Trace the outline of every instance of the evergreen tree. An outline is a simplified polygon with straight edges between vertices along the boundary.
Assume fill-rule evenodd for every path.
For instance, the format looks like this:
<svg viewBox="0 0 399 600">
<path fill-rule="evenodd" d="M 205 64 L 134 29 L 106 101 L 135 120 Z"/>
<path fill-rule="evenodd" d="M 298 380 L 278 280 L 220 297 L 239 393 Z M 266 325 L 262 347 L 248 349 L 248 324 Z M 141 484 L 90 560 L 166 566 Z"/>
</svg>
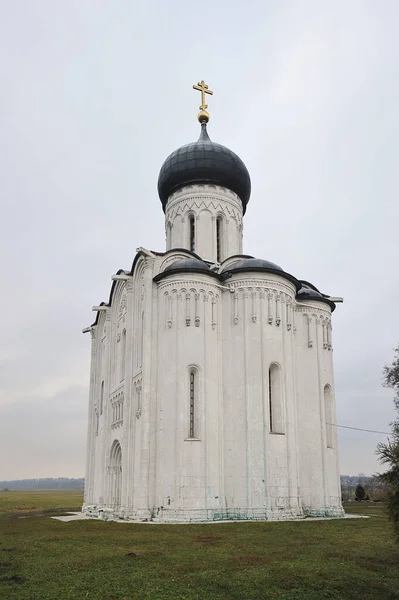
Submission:
<svg viewBox="0 0 399 600">
<path fill-rule="evenodd" d="M 398 412 L 398 418 L 391 424 L 392 430 L 392 437 L 385 443 L 378 443 L 376 452 L 381 463 L 390 468 L 384 473 L 379 475 L 380 480 L 387 484 L 389 490 L 388 503 L 388 507 L 390 518 L 393 524 L 398 543 L 399 541 L 399 345 L 395 351 L 393 362 L 389 365 L 384 367 L 383 374 L 383 385 L 394 390 L 395 394 L 394 399 L 394 403 L 395 407 Z"/>
<path fill-rule="evenodd" d="M 355 500 L 358 501 L 362 501 L 365 497 L 365 491 L 364 487 L 360 484 L 358 484 L 355 491 Z"/>
</svg>

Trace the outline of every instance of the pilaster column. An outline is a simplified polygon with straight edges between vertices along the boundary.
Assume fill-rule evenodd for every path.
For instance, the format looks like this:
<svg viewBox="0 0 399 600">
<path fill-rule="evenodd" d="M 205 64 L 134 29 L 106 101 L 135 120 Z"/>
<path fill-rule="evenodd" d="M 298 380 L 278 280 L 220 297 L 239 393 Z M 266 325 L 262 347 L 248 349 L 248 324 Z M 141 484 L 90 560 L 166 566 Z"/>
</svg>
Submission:
<svg viewBox="0 0 399 600">
<path fill-rule="evenodd" d="M 131 485 L 131 477 L 132 463 L 134 459 L 132 455 L 134 450 L 133 441 L 135 437 L 135 425 L 132 384 L 133 368 L 133 281 L 130 279 L 125 282 L 126 302 L 126 320 L 125 324 L 126 334 L 125 365 L 124 392 L 124 406 L 123 429 L 122 452 L 122 482 L 121 505 L 128 509 L 132 506 Z"/>
</svg>

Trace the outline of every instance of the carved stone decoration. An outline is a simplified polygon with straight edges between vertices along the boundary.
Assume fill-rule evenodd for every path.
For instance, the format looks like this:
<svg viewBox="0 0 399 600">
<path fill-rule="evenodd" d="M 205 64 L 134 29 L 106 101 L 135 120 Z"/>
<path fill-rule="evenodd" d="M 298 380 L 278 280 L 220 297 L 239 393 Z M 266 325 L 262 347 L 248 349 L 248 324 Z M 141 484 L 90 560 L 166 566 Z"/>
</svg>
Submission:
<svg viewBox="0 0 399 600">
<path fill-rule="evenodd" d="M 136 408 L 135 413 L 136 418 L 138 419 L 141 417 L 142 413 L 142 379 L 140 375 L 133 383 L 135 399 Z"/>
<path fill-rule="evenodd" d="M 127 307 L 127 298 L 125 293 L 122 297 L 119 307 L 119 319 L 121 319 L 124 315 L 126 313 Z"/>
<path fill-rule="evenodd" d="M 273 323 L 273 319 L 274 321 L 272 309 L 273 305 L 273 294 L 270 292 L 268 292 L 268 322 L 271 326 Z"/>
<path fill-rule="evenodd" d="M 239 320 L 238 313 L 238 293 L 237 290 L 234 294 L 234 312 L 233 321 L 235 325 L 237 325 Z"/>
<path fill-rule="evenodd" d="M 279 293 L 277 293 L 276 298 L 276 326 L 280 326 L 281 322 L 281 294 Z"/>
<path fill-rule="evenodd" d="M 255 290 L 252 293 L 252 322 L 255 323 L 257 322 L 257 303 L 256 305 L 257 298 L 257 294 Z"/>
<path fill-rule="evenodd" d="M 286 316 L 287 330 L 290 331 L 291 331 L 292 327 L 291 314 L 292 316 L 292 305 L 291 301 L 287 298 L 286 307 Z"/>
<path fill-rule="evenodd" d="M 330 352 L 332 350 L 331 333 L 332 329 L 331 322 L 328 322 L 326 326 L 327 328 L 327 348 Z"/>
<path fill-rule="evenodd" d="M 211 312 L 211 325 L 213 330 L 215 329 L 217 324 L 215 319 L 216 305 L 216 300 L 212 295 Z"/>
<path fill-rule="evenodd" d="M 189 193 L 185 197 L 175 198 L 173 194 L 169 199 L 167 207 L 168 218 L 172 220 L 179 216 L 183 219 L 186 214 L 190 211 L 200 212 L 207 209 L 211 206 L 214 211 L 227 211 L 229 215 L 234 216 L 238 222 L 242 219 L 241 209 L 240 206 L 241 202 L 236 195 L 232 196 L 225 189 L 225 193 L 221 196 L 205 194 L 201 196 L 194 196 Z M 229 197 L 224 194 L 227 192 Z"/>
<path fill-rule="evenodd" d="M 124 398 L 124 394 L 123 390 L 122 390 L 115 393 L 111 398 L 112 419 L 111 422 L 111 429 L 115 429 L 121 427 L 123 424 L 123 416 Z"/>
<path fill-rule="evenodd" d="M 321 317 L 322 330 L 323 348 L 323 349 L 327 349 L 328 348 L 327 337 L 327 330 L 328 324 L 327 326 L 327 321 L 322 318 Z"/>
<path fill-rule="evenodd" d="M 312 319 L 310 315 L 306 313 L 304 315 L 305 319 L 306 317 L 307 325 L 308 343 L 308 347 L 311 348 L 313 348 L 313 341 L 311 335 L 311 327 Z"/>
<path fill-rule="evenodd" d="M 172 297 L 168 295 L 167 298 L 167 309 L 168 315 L 167 324 L 168 328 L 171 328 L 172 326 Z"/>
<path fill-rule="evenodd" d="M 195 327 L 199 327 L 200 326 L 199 307 L 199 299 L 200 295 L 197 291 L 195 294 Z"/>
<path fill-rule="evenodd" d="M 117 342 L 118 344 L 121 340 L 121 333 L 118 333 L 117 336 Z"/>
<path fill-rule="evenodd" d="M 186 326 L 188 326 L 189 327 L 191 323 L 190 310 L 190 293 L 186 291 L 185 293 L 186 305 L 186 320 L 185 318 Z"/>
</svg>

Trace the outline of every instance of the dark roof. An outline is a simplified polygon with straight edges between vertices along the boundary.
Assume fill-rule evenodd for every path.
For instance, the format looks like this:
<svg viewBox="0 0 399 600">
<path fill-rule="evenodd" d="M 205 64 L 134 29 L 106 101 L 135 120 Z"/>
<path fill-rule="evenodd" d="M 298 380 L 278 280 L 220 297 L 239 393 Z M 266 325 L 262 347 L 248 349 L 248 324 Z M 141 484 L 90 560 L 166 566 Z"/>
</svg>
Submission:
<svg viewBox="0 0 399 600">
<path fill-rule="evenodd" d="M 251 194 L 251 183 L 248 171 L 244 163 L 234 152 L 222 145 L 212 142 L 207 133 L 206 124 L 202 124 L 200 137 L 197 142 L 187 144 L 176 150 L 167 157 L 160 171 L 158 181 L 158 191 L 164 211 L 169 196 L 179 189 L 187 185 L 206 183 L 220 185 L 229 189 L 236 193 L 242 201 L 244 214 Z"/>
<path fill-rule="evenodd" d="M 239 260 L 235 261 L 225 268 L 219 274 L 211 270 L 208 264 L 201 259 L 198 255 L 184 248 L 178 249 L 171 249 L 165 252 L 152 252 L 159 256 L 164 256 L 172 253 L 178 251 L 184 252 L 190 255 L 185 258 L 180 258 L 165 268 L 165 270 L 154 277 L 154 281 L 158 281 L 167 276 L 180 272 L 200 272 L 220 280 L 228 279 L 234 272 L 247 271 L 260 271 L 273 272 L 290 281 L 295 285 L 297 290 L 296 299 L 306 301 L 314 301 L 323 302 L 329 305 L 333 312 L 337 306 L 325 295 L 321 293 L 310 283 L 304 280 L 298 280 L 293 276 L 285 272 L 279 265 L 262 259 L 258 259 L 244 255 L 236 255 Z M 128 271 L 121 269 L 117 271 L 117 275 L 132 275 L 139 258 L 146 255 L 141 251 L 136 253 L 131 269 Z M 108 302 L 101 302 L 100 306 L 111 306 L 116 286 L 118 282 L 114 280 L 112 283 Z M 97 326 L 101 312 L 97 312 L 96 317 L 91 327 Z"/>
<path fill-rule="evenodd" d="M 260 271 L 274 273 L 288 280 L 295 285 L 297 291 L 300 289 L 301 285 L 297 279 L 290 274 L 285 272 L 279 265 L 266 260 L 254 258 L 248 258 L 246 259 L 238 260 L 230 264 L 224 269 L 222 270 L 221 275 L 224 279 L 231 277 L 234 273 L 241 272 L 256 271 Z"/>
<path fill-rule="evenodd" d="M 186 273 L 194 272 L 198 273 L 198 272 L 215 277 L 219 278 L 219 275 L 210 269 L 210 267 L 203 261 L 199 259 L 192 257 L 188 257 L 186 258 L 181 258 L 175 261 L 169 265 L 160 273 L 154 277 L 154 281 L 158 281 L 167 276 L 172 274 L 185 272 Z"/>
<path fill-rule="evenodd" d="M 188 257 L 186 258 L 181 258 L 172 263 L 165 268 L 164 271 L 177 270 L 177 269 L 182 270 L 182 269 L 187 270 L 197 270 L 199 269 L 209 271 L 209 266 L 203 261 L 199 259 L 192 257 Z"/>
<path fill-rule="evenodd" d="M 251 257 L 252 258 L 245 258 L 241 260 L 238 260 L 230 264 L 223 270 L 229 271 L 241 269 L 250 270 L 262 270 L 266 269 L 268 270 L 283 271 L 283 269 L 278 265 L 269 261 L 255 258 Z"/>
<path fill-rule="evenodd" d="M 328 304 L 331 308 L 333 313 L 336 307 L 335 303 L 330 300 L 325 296 L 321 293 L 315 290 L 316 289 L 312 289 L 305 287 L 301 287 L 296 296 L 296 300 L 309 301 L 313 301 L 322 302 Z"/>
</svg>

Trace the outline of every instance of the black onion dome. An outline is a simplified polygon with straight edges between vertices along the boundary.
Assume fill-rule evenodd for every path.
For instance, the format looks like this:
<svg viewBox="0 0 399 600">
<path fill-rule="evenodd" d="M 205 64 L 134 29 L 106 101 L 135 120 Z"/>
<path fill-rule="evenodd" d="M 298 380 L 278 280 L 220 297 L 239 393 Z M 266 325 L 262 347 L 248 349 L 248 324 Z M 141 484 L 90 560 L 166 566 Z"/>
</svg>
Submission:
<svg viewBox="0 0 399 600">
<path fill-rule="evenodd" d="M 234 152 L 222 145 L 212 142 L 208 135 L 205 122 L 201 126 L 201 133 L 198 141 L 181 147 L 168 156 L 161 168 L 158 180 L 158 191 L 164 210 L 169 196 L 179 189 L 187 185 L 198 184 L 215 184 L 228 188 L 237 194 L 242 202 L 244 214 L 251 194 L 251 183 L 248 171 L 244 163 Z"/>
</svg>

